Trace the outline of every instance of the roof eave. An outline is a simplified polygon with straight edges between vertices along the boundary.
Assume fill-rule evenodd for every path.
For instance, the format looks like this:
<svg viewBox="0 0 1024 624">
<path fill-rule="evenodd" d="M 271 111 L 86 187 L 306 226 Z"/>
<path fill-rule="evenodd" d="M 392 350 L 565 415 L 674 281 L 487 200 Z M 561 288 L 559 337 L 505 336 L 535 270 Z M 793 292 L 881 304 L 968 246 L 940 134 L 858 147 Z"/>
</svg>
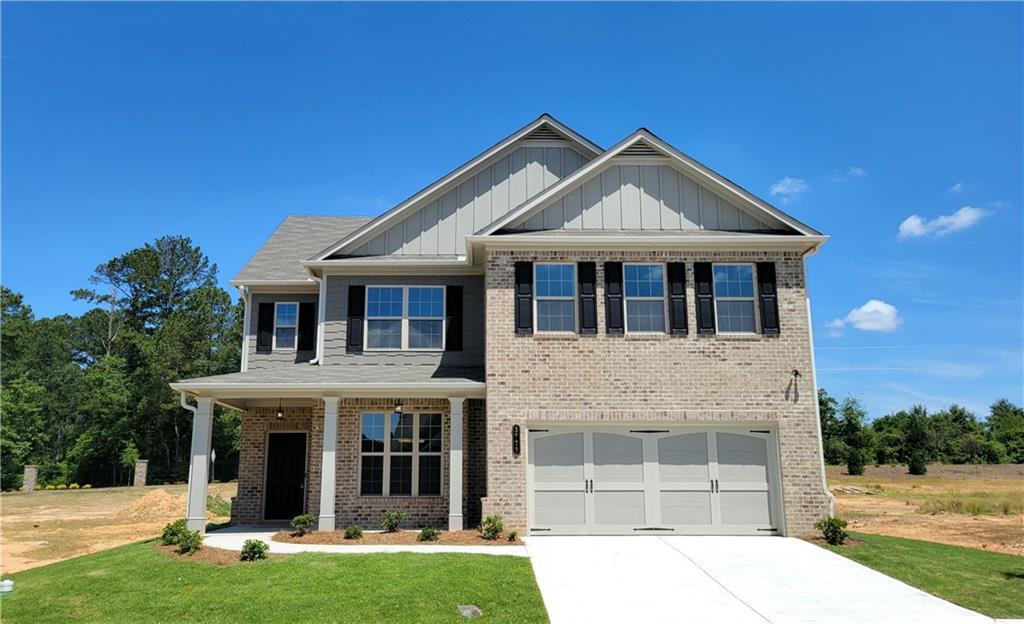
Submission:
<svg viewBox="0 0 1024 624">
<path fill-rule="evenodd" d="M 284 398 L 305 398 L 337 395 L 342 397 L 383 398 L 410 396 L 421 398 L 445 398 L 449 397 L 486 398 L 486 383 L 467 380 L 451 381 L 440 380 L 426 383 L 300 383 L 191 383 L 187 381 L 171 383 L 170 387 L 175 391 L 184 392 L 193 396 L 229 399 Z"/>
<path fill-rule="evenodd" d="M 829 240 L 828 235 L 711 235 L 705 236 L 683 235 L 676 236 L 668 235 L 651 236 L 637 235 L 607 236 L 551 235 L 537 236 L 526 234 L 476 235 L 467 237 L 468 243 L 492 249 L 519 250 L 534 250 L 555 248 L 608 250 L 615 249 L 648 249 L 731 250 L 756 251 L 769 250 L 793 250 L 805 252 L 815 251 Z"/>
</svg>

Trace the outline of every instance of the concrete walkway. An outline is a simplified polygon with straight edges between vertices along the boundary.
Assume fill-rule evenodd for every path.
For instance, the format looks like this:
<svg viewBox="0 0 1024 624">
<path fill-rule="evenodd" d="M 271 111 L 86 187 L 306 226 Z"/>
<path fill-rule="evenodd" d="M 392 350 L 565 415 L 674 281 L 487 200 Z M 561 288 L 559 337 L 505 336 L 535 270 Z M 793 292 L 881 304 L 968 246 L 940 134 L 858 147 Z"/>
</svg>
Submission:
<svg viewBox="0 0 1024 624">
<path fill-rule="evenodd" d="M 305 552 L 313 552 L 343 554 L 392 553 L 399 552 L 428 553 L 456 553 L 521 556 L 528 556 L 527 549 L 523 546 L 424 545 L 338 545 L 289 543 L 273 541 L 272 536 L 280 529 L 263 526 L 236 526 L 209 532 L 204 539 L 204 545 L 227 550 L 241 551 L 244 542 L 249 539 L 257 539 L 266 542 L 270 547 L 270 553 L 291 554 Z"/>
<path fill-rule="evenodd" d="M 688 624 L 855 624 L 878 623 L 909 624 L 992 624 L 993 620 L 935 597 L 816 546 L 797 539 L 759 537 L 629 536 L 623 537 L 527 537 L 527 547 L 552 624 L 634 622 Z"/>
</svg>

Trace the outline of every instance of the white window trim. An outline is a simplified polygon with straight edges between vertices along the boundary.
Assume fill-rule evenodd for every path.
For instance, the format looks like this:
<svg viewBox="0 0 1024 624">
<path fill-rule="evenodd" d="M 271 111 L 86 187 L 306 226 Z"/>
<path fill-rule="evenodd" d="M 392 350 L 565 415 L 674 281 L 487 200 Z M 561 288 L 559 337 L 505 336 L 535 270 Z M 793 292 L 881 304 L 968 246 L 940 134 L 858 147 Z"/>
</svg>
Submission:
<svg viewBox="0 0 1024 624">
<path fill-rule="evenodd" d="M 272 351 L 291 352 L 297 351 L 298 339 L 298 331 L 299 313 L 300 307 L 299 302 L 293 301 L 284 301 L 280 302 L 275 302 L 274 313 L 274 320 L 272 336 Z M 294 305 L 296 310 L 295 315 L 295 325 L 279 325 L 283 328 L 295 328 L 295 341 L 293 347 L 278 347 L 277 343 L 278 315 L 278 307 L 284 305 Z"/>
<path fill-rule="evenodd" d="M 760 325 L 758 299 L 757 276 L 755 264 L 746 262 L 720 262 L 718 263 L 712 263 L 712 274 L 713 304 L 715 324 L 715 331 L 722 334 L 756 336 Z M 716 266 L 727 266 L 725 265 L 740 266 L 751 266 L 753 294 L 751 297 L 718 297 L 714 276 L 714 270 Z M 754 327 L 753 331 L 723 331 L 718 318 L 718 301 L 750 301 L 753 305 Z"/>
<path fill-rule="evenodd" d="M 626 333 L 655 335 L 667 333 L 669 321 L 668 316 L 668 299 L 667 294 L 668 290 L 667 277 L 667 265 L 663 263 L 623 263 L 622 286 L 624 327 Z M 628 266 L 660 266 L 662 269 L 662 279 L 663 295 L 659 297 L 655 296 L 627 296 L 627 284 L 625 268 Z M 629 325 L 628 301 L 658 301 L 662 301 L 663 315 L 663 327 L 661 331 L 643 330 L 630 330 Z"/>
<path fill-rule="evenodd" d="M 447 319 L 447 296 L 446 285 L 440 285 L 425 284 L 419 285 L 373 284 L 367 286 L 364 308 L 364 351 L 379 352 L 399 352 L 403 351 L 420 352 L 442 352 L 446 349 Z M 442 339 L 440 348 L 409 348 L 409 290 L 419 288 L 440 288 L 442 292 L 442 315 L 438 317 L 416 317 L 411 320 L 442 320 Z M 368 312 L 370 300 L 368 291 L 373 288 L 402 288 L 402 317 L 392 316 L 379 316 L 370 318 Z M 391 348 L 369 347 L 369 320 L 401 320 L 401 348 Z"/>
<path fill-rule="evenodd" d="M 359 497 L 370 498 L 394 497 L 399 498 L 441 498 L 445 491 L 445 466 L 444 458 L 445 445 L 444 432 L 445 414 L 439 411 L 424 410 L 411 412 L 413 416 L 413 443 L 411 452 L 394 452 L 390 451 L 391 433 L 390 420 L 394 412 L 366 411 L 360 413 L 359 424 L 359 458 L 356 485 Z M 412 456 L 411 494 L 390 495 L 390 460 L 392 456 Z M 436 414 L 441 416 L 441 450 L 436 452 L 421 452 L 419 448 L 420 416 L 424 414 Z M 438 494 L 419 495 L 419 458 L 425 456 L 440 456 L 440 486 Z M 384 443 L 382 452 L 363 452 L 362 447 L 363 418 L 367 415 L 384 414 Z M 364 456 L 382 456 L 382 494 L 362 494 L 362 460 Z"/>
<path fill-rule="evenodd" d="M 579 327 L 579 307 L 576 303 L 578 296 L 578 284 L 577 265 L 573 262 L 535 262 L 533 268 L 533 282 L 532 286 L 533 296 L 533 327 L 535 332 L 546 334 L 562 334 L 569 335 L 578 333 Z M 573 273 L 572 282 L 573 292 L 572 296 L 547 296 L 541 297 L 536 294 L 537 288 L 537 269 L 541 266 L 571 266 Z M 547 301 L 573 301 L 573 330 L 541 330 L 538 324 L 537 305 L 540 300 Z"/>
</svg>

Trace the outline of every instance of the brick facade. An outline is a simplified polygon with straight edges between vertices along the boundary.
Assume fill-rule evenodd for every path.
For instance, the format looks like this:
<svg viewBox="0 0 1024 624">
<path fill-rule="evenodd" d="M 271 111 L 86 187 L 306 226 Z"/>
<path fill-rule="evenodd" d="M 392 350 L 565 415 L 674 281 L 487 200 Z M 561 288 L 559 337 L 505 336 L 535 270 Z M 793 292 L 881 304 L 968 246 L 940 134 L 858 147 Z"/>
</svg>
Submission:
<svg viewBox="0 0 1024 624">
<path fill-rule="evenodd" d="M 403 398 L 401 402 L 406 413 L 421 412 L 441 413 L 443 417 L 442 492 L 439 497 L 359 496 L 359 450 L 361 413 L 369 411 L 390 412 L 398 399 L 343 399 L 339 402 L 336 465 L 336 526 L 340 529 L 353 524 L 371 528 L 376 527 L 386 511 L 400 510 L 406 513 L 404 525 L 408 529 L 429 526 L 444 528 L 448 526 L 448 492 L 450 408 L 448 399 L 425 399 Z M 238 523 L 258 523 L 263 521 L 263 497 L 265 454 L 268 433 L 274 431 L 307 431 L 306 511 L 319 516 L 321 473 L 321 454 L 323 446 L 323 404 L 317 400 L 312 407 L 286 407 L 284 420 L 276 420 L 276 407 L 251 408 L 242 415 L 238 495 L 232 507 L 232 521 Z M 486 408 L 484 400 L 467 399 L 464 405 L 463 513 L 465 526 L 472 527 L 479 523 L 481 502 L 486 486 Z"/>
<path fill-rule="evenodd" d="M 509 526 L 526 527 L 527 452 L 513 456 L 509 442 L 512 426 L 518 423 L 525 432 L 527 421 L 628 422 L 772 422 L 777 426 L 781 458 L 782 490 L 786 530 L 790 535 L 810 532 L 815 521 L 828 514 L 828 497 L 823 489 L 806 299 L 804 266 L 800 254 L 793 252 L 527 252 L 490 250 L 486 262 L 487 316 L 487 491 L 482 514 L 502 514 Z M 694 261 L 741 262 L 775 261 L 776 265 L 781 329 L 779 336 L 695 335 Z M 596 261 L 597 265 L 598 335 L 516 335 L 514 331 L 514 261 Z M 605 331 L 603 262 L 686 262 L 689 332 L 688 336 L 650 335 L 608 336 Z M 793 369 L 802 374 L 794 383 Z"/>
</svg>

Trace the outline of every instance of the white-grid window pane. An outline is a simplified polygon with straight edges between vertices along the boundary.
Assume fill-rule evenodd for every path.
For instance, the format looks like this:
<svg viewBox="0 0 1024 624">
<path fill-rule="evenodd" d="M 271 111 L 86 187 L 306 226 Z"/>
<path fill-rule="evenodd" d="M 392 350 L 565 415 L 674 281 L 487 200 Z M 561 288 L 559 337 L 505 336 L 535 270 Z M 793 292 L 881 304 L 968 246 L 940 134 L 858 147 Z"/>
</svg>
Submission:
<svg viewBox="0 0 1024 624">
<path fill-rule="evenodd" d="M 537 304 L 537 325 L 538 331 L 575 331 L 575 302 L 571 300 L 539 300 Z"/>
<path fill-rule="evenodd" d="M 410 318 L 435 318 L 442 317 L 444 313 L 443 290 L 442 288 L 429 287 L 425 288 L 416 287 L 409 289 L 409 309 L 408 313 Z"/>
<path fill-rule="evenodd" d="M 385 431 L 384 426 L 384 413 L 368 413 L 363 415 L 361 437 L 361 448 L 362 452 L 384 452 Z"/>
<path fill-rule="evenodd" d="M 664 307 L 662 300 L 627 300 L 627 322 L 629 331 L 652 332 L 663 332 L 665 328 Z"/>
<path fill-rule="evenodd" d="M 371 318 L 374 317 L 401 317 L 403 313 L 402 309 L 403 303 L 403 288 L 399 287 L 371 287 L 367 289 L 367 316 Z"/>
<path fill-rule="evenodd" d="M 662 265 L 628 265 L 624 267 L 625 275 L 625 293 L 627 297 L 664 297 L 664 269 Z"/>
<path fill-rule="evenodd" d="M 367 335 L 367 347 L 377 349 L 400 349 L 402 345 L 402 337 L 401 320 L 368 320 L 367 325 L 368 330 Z"/>
<path fill-rule="evenodd" d="M 441 349 L 443 342 L 443 320 L 409 320 L 409 349 Z"/>
<path fill-rule="evenodd" d="M 418 494 L 421 496 L 436 496 L 441 494 L 441 455 L 427 455 L 419 457 L 419 476 L 418 483 L 419 489 Z"/>
<path fill-rule="evenodd" d="M 571 264 L 537 264 L 536 269 L 536 297 L 575 297 L 575 266 Z"/>
<path fill-rule="evenodd" d="M 723 332 L 755 332 L 754 301 L 720 300 L 716 302 L 719 330 Z"/>
<path fill-rule="evenodd" d="M 294 349 L 296 345 L 296 329 L 293 327 L 277 327 L 275 330 L 275 346 L 279 349 Z"/>
<path fill-rule="evenodd" d="M 412 494 L 412 471 L 413 457 L 410 455 L 395 455 L 390 458 L 390 470 L 389 495 L 394 496 L 408 496 Z"/>
<path fill-rule="evenodd" d="M 285 304 L 277 304 L 276 309 L 276 313 L 275 324 L 279 326 L 295 326 L 297 322 L 297 304 L 291 303 Z"/>
<path fill-rule="evenodd" d="M 720 298 L 733 297 L 753 298 L 754 294 L 753 277 L 753 267 L 749 265 L 732 265 L 714 265 L 714 281 L 715 295 Z"/>
<path fill-rule="evenodd" d="M 359 493 L 364 496 L 437 496 L 441 494 L 442 484 L 443 416 L 439 413 L 399 412 L 395 413 L 367 412 L 362 414 L 360 430 L 360 462 Z"/>
</svg>

